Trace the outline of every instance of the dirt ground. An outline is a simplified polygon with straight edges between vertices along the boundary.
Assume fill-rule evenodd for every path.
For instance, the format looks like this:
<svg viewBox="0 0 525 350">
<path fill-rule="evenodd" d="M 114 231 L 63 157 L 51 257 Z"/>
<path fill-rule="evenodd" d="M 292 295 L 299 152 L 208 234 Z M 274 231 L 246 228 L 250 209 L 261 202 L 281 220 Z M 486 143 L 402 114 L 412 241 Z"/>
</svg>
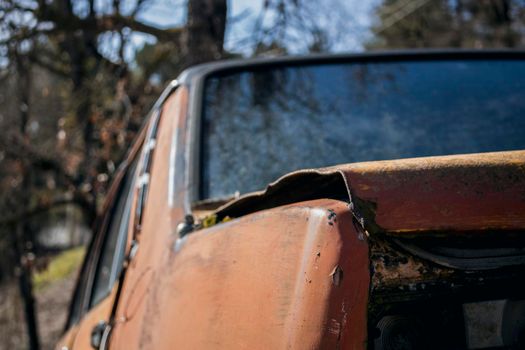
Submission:
<svg viewBox="0 0 525 350">
<path fill-rule="evenodd" d="M 77 272 L 75 271 L 66 278 L 58 281 L 44 288 L 36 294 L 37 303 L 39 330 L 41 340 L 42 350 L 53 349 L 56 343 L 63 332 L 70 301 L 76 281 Z"/>
<path fill-rule="evenodd" d="M 27 340 L 23 320 L 23 306 L 19 297 L 18 289 L 16 283 L 6 284 L 0 285 L 0 350 L 15 349 L 25 349 L 27 346 Z"/>
<path fill-rule="evenodd" d="M 51 284 L 40 290 L 35 294 L 37 306 L 39 331 L 42 350 L 53 349 L 63 330 L 69 305 L 77 275 L 77 270 L 66 277 Z M 0 350 L 27 349 L 27 340 L 25 332 L 23 305 L 20 299 L 16 282 L 11 284 L 0 286 Z"/>
</svg>

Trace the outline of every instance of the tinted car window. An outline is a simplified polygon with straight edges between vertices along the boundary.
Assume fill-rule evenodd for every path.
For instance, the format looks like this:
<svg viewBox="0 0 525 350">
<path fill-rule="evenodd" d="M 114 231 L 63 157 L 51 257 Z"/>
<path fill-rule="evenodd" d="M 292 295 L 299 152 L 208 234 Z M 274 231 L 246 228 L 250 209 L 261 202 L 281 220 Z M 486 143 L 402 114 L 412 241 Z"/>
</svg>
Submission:
<svg viewBox="0 0 525 350">
<path fill-rule="evenodd" d="M 319 167 L 352 162 L 426 156 L 525 149 L 525 62 L 514 60 L 451 60 L 378 63 L 358 63 L 297 66 L 283 66 L 251 71 L 220 73 L 206 80 L 202 126 L 201 182 L 201 199 L 230 196 L 236 192 L 244 193 L 260 189 L 284 174 L 298 169 Z"/>
<path fill-rule="evenodd" d="M 85 293 L 87 284 L 87 276 L 89 268 L 90 263 L 89 261 L 92 254 L 90 254 L 94 242 L 92 241 L 88 249 L 88 254 L 85 256 L 83 264 L 79 275 L 79 279 L 75 288 L 71 303 L 67 321 L 66 324 L 66 329 L 67 329 L 78 322 L 80 318 L 82 309 L 84 293 Z"/>
<path fill-rule="evenodd" d="M 104 240 L 96 271 L 91 300 L 91 305 L 95 305 L 109 294 L 121 271 L 123 265 L 130 215 L 136 166 L 139 156 L 130 166 L 124 178 L 113 208 L 113 211 Z"/>
</svg>

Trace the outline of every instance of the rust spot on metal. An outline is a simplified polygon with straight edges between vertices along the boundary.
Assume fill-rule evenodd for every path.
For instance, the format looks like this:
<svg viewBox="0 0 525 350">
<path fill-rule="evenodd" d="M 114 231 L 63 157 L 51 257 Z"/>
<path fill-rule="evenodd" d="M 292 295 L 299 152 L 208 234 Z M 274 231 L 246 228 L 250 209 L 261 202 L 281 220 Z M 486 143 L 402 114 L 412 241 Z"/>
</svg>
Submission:
<svg viewBox="0 0 525 350">
<path fill-rule="evenodd" d="M 218 216 L 228 215 L 238 217 L 252 212 L 302 201 L 324 198 L 344 200 L 360 226 L 372 235 L 383 234 L 402 236 L 431 231 L 450 231 L 525 229 L 525 151 L 511 151 L 479 154 L 459 155 L 347 164 L 329 168 L 304 170 L 289 174 L 269 185 L 265 191 L 248 194 L 224 206 L 217 211 Z M 332 227 L 335 221 L 328 220 Z"/>
<path fill-rule="evenodd" d="M 331 227 L 332 226 L 337 222 L 337 215 L 334 210 L 330 209 L 328 209 L 328 223 Z"/>
<path fill-rule="evenodd" d="M 373 240 L 370 243 L 371 250 L 372 276 L 372 289 L 387 289 L 393 287 L 400 289 L 412 290 L 420 288 L 424 289 L 425 284 L 437 280 L 444 282 L 449 278 L 455 274 L 454 270 L 446 268 L 439 267 L 429 262 L 417 258 L 394 247 L 386 241 L 382 240 Z"/>
</svg>

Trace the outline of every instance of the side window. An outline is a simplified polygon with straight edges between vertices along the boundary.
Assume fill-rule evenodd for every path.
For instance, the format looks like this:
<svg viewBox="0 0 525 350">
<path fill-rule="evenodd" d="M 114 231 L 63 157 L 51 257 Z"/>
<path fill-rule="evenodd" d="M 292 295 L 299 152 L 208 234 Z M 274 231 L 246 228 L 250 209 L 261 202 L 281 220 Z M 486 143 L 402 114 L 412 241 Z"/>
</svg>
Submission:
<svg viewBox="0 0 525 350">
<path fill-rule="evenodd" d="M 135 176 L 135 172 L 139 157 L 137 156 L 128 169 L 124 178 L 120 189 L 113 206 L 111 215 L 104 238 L 96 269 L 91 297 L 90 306 L 95 305 L 107 296 L 111 291 L 120 274 L 123 265 L 130 217 Z"/>
<path fill-rule="evenodd" d="M 66 325 L 66 330 L 79 321 L 82 311 L 83 299 L 87 286 L 87 277 L 90 264 L 90 258 L 92 254 L 89 253 L 93 250 L 94 241 L 92 240 L 87 250 L 84 260 L 73 295 L 67 320 Z"/>
</svg>

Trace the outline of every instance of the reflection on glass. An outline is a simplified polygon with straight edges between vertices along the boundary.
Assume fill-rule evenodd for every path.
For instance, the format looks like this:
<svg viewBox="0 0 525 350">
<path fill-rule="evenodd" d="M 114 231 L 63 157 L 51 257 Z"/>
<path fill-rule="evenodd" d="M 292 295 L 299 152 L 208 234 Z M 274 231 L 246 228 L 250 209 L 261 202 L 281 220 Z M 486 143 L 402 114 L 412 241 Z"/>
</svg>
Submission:
<svg viewBox="0 0 525 350">
<path fill-rule="evenodd" d="M 215 198 L 228 196 L 236 192 L 244 193 L 260 189 L 284 174 L 298 169 L 319 167 L 352 162 L 424 156 L 525 149 L 525 63 L 518 61 L 463 61 L 339 64 L 282 67 L 263 71 L 254 70 L 210 77 L 206 83 L 202 127 L 201 198 Z"/>
</svg>

